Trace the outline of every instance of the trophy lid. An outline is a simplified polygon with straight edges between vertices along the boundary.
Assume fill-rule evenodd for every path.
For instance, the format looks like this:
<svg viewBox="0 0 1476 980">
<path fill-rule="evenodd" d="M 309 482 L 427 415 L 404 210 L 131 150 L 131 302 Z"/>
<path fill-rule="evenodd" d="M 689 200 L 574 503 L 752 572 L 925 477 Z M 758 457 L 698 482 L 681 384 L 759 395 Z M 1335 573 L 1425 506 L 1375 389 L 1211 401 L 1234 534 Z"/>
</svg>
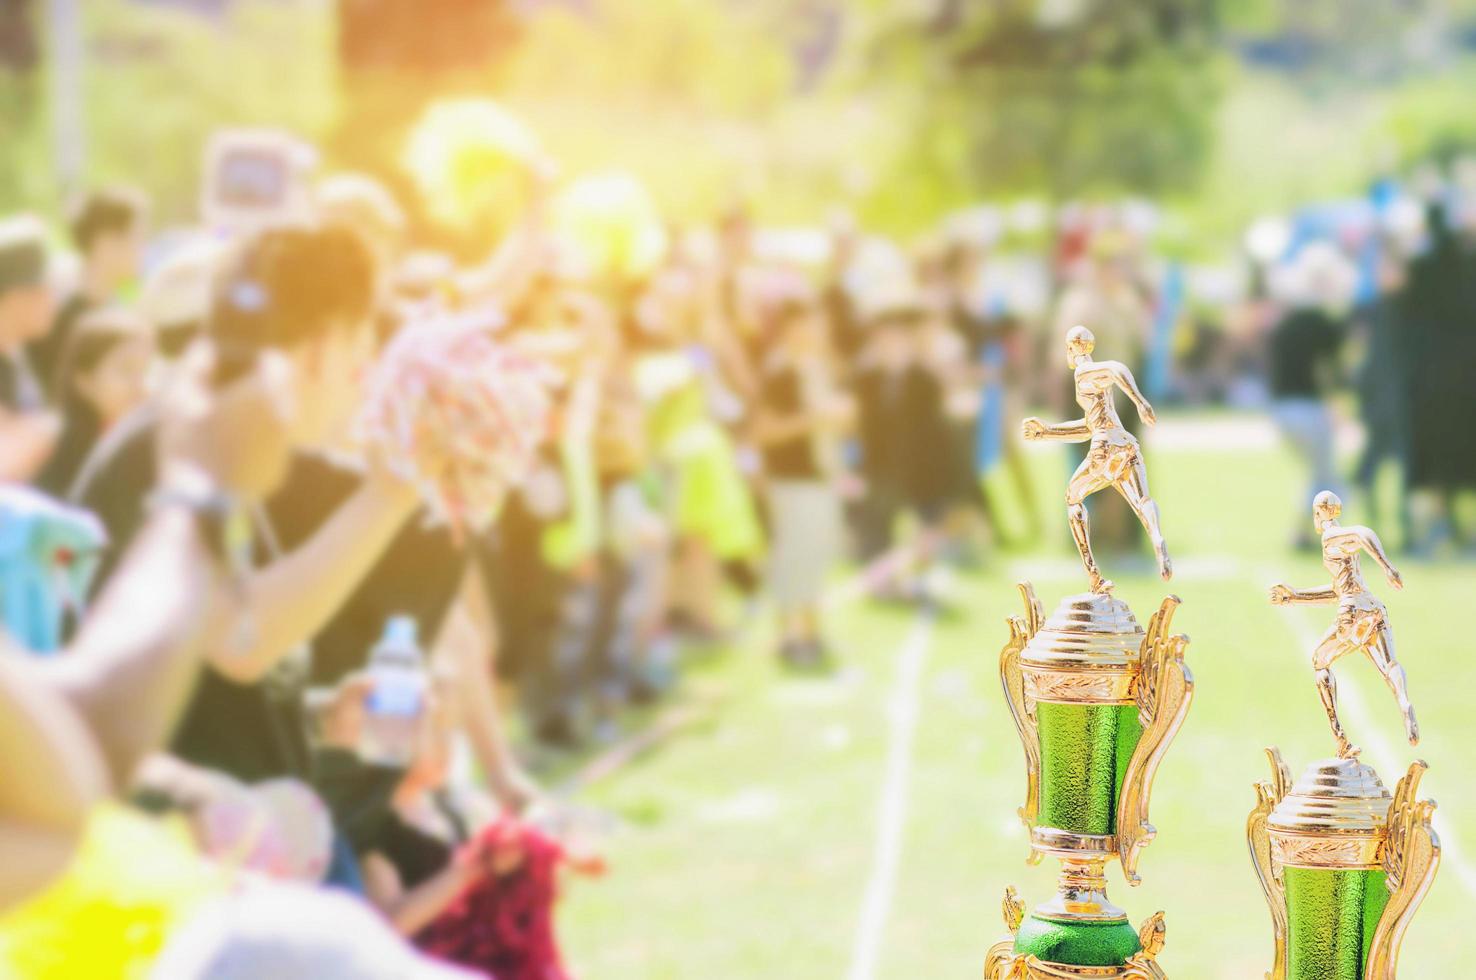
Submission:
<svg viewBox="0 0 1476 980">
<path fill-rule="evenodd" d="M 1315 762 L 1308 766 L 1289 792 L 1275 807 L 1267 821 L 1271 833 L 1310 835 L 1381 835 L 1386 825 L 1391 795 L 1373 768 L 1353 758 L 1333 758 Z"/>
<path fill-rule="evenodd" d="M 1021 665 L 1080 670 L 1132 668 L 1136 666 L 1145 632 L 1126 603 L 1108 593 L 1084 593 L 1063 598 L 1050 617 L 1028 642 L 1021 654 Z"/>
</svg>

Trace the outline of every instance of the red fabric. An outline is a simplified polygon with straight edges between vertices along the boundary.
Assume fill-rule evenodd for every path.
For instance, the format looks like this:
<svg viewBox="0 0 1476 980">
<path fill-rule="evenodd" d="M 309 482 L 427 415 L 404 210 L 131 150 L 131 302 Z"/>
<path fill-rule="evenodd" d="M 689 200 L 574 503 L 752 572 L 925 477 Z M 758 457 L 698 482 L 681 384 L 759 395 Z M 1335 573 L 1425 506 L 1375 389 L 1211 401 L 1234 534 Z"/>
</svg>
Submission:
<svg viewBox="0 0 1476 980">
<path fill-rule="evenodd" d="M 506 816 L 485 828 L 457 857 L 491 866 L 497 854 L 517 853 L 521 859 L 516 868 L 500 875 L 490 871 L 464 892 L 415 940 L 422 949 L 444 960 L 487 973 L 496 980 L 572 980 L 563 966 L 554 930 L 553 911 L 557 893 L 557 871 L 565 856 L 559 843 L 536 828 Z"/>
</svg>

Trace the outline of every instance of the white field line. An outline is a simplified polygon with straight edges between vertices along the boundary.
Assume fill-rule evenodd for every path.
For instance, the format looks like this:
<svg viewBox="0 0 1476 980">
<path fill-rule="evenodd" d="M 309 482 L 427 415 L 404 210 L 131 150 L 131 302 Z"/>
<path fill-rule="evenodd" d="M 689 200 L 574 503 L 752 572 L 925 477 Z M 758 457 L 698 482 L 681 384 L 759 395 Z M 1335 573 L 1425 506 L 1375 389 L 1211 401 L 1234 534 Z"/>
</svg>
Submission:
<svg viewBox="0 0 1476 980">
<path fill-rule="evenodd" d="M 1381 773 L 1393 778 L 1402 777 L 1408 763 L 1399 762 L 1403 755 L 1396 751 L 1375 720 L 1363 690 L 1354 679 L 1340 677 L 1338 683 L 1338 702 L 1340 713 L 1353 722 L 1348 731 L 1352 741 L 1373 757 Z M 1476 871 L 1449 822 L 1442 819 L 1438 809 L 1434 818 L 1439 825 L 1437 830 L 1442 849 L 1442 862 L 1452 867 L 1469 897 L 1476 898 Z M 1310 657 L 1323 634 L 1309 622 L 1306 611 L 1293 609 L 1286 620 L 1295 636 Z M 1273 576 L 1264 578 L 1268 582 L 1278 580 Z"/>
<path fill-rule="evenodd" d="M 919 712 L 920 683 L 932 638 L 933 615 L 922 610 L 897 654 L 896 675 L 888 705 L 888 747 L 877 811 L 877 827 L 870 876 L 862 902 L 848 976 L 852 980 L 874 980 L 900 863 L 907 810 L 915 731 Z"/>
</svg>

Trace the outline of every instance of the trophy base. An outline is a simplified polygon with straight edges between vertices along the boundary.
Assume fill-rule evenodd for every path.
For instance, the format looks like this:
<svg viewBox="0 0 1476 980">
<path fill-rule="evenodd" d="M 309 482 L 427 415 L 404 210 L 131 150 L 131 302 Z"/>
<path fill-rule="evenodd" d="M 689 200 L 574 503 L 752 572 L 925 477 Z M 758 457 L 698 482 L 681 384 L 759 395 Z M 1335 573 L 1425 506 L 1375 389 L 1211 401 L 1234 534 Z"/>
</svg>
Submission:
<svg viewBox="0 0 1476 980">
<path fill-rule="evenodd" d="M 1116 920 L 1094 921 L 1049 918 L 1038 909 L 1023 921 L 1015 937 L 1014 950 L 1017 955 L 1035 957 L 1044 962 L 1077 966 L 1122 967 L 1142 949 L 1137 931 L 1128 921 L 1124 912 Z"/>
<path fill-rule="evenodd" d="M 1140 930 L 1132 928 L 1125 913 L 1107 900 L 1102 858 L 1063 860 L 1056 897 L 1027 915 L 1013 888 L 1007 890 L 1003 909 L 1011 938 L 992 947 L 986 965 L 986 980 L 1031 980 L 1035 978 L 1084 977 L 1155 980 L 1163 975 L 1153 960 L 1163 945 L 1162 913 L 1149 919 Z"/>
<path fill-rule="evenodd" d="M 988 953 L 984 972 L 985 980 L 1080 980 L 1087 977 L 1096 980 L 1166 980 L 1166 975 L 1155 961 L 1157 949 L 1143 948 L 1143 937 L 1147 934 L 1157 947 L 1161 945 L 1161 915 L 1149 920 L 1139 933 L 1126 923 L 1060 923 L 1034 915 L 1020 923 L 1014 937 L 1000 941 Z"/>
</svg>

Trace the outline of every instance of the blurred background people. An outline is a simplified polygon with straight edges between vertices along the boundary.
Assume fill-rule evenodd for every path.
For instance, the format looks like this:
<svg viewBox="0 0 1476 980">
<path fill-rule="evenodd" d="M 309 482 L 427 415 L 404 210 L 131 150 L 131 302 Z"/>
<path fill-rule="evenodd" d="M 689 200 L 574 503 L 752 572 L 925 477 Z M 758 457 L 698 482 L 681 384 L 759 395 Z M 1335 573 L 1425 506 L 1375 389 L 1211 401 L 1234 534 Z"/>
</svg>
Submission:
<svg viewBox="0 0 1476 980">
<path fill-rule="evenodd" d="M 33 216 L 18 216 L 0 220 L 0 480 L 24 481 L 32 477 L 48 459 L 58 434 L 59 420 L 45 409 L 44 388 L 28 357 L 27 346 L 45 337 L 50 327 L 56 303 L 48 277 L 48 259 L 44 226 Z"/>
<path fill-rule="evenodd" d="M 799 765 L 795 801 L 819 785 L 804 738 L 860 759 L 872 744 L 821 713 L 881 677 L 876 624 L 952 614 L 969 629 L 1022 560 L 1069 553 L 1066 538 L 1039 543 L 1041 497 L 1077 460 L 1021 446 L 1019 419 L 1072 398 L 1059 352 L 1067 329 L 1083 323 L 1164 412 L 1145 452 L 1262 451 L 1258 465 L 1296 469 L 1298 545 L 1309 496 L 1354 482 L 1357 506 L 1395 505 L 1403 540 L 1442 573 L 1467 550 L 1476 471 L 1472 400 L 1476 169 L 1436 139 L 1410 139 L 1377 167 L 1287 140 L 1273 160 L 1238 132 L 1260 93 L 1227 72 L 1233 104 L 1196 85 L 1211 53 L 1259 73 L 1284 38 L 1186 15 L 1185 29 L 1069 3 L 1024 19 L 979 16 L 955 2 L 927 14 L 841 5 L 564 4 L 281 4 L 58 4 L 46 31 L 82 26 L 86 112 L 69 112 L 64 70 L 37 100 L 11 46 L 34 3 L 0 18 L 0 113 L 24 108 L 1 160 L 0 326 L 0 765 L 0 849 L 0 971 L 76 977 L 177 968 L 179 974 L 449 976 L 449 962 L 506 978 L 567 976 L 554 915 L 560 875 L 598 869 L 581 853 L 586 824 L 657 840 L 661 763 L 634 772 L 637 801 L 586 813 L 582 790 L 693 727 L 700 752 L 751 737 L 720 717 L 728 705 L 801 705 L 781 739 Z M 765 819 L 769 788 L 730 787 L 727 756 L 690 762 L 672 796 L 692 802 L 691 773 L 717 767 L 740 803 L 701 810 L 702 829 Z M 1093 541 L 1146 554 L 1133 515 L 1111 494 L 1093 497 Z M 948 668 L 922 686 L 936 706 L 967 702 Z M 916 101 L 919 71 L 969 98 Z M 1255 153 L 1268 187 L 1223 185 Z M 1166 496 L 1197 471 L 1169 464 Z M 835 67 L 866 64 L 864 87 Z"/>
<path fill-rule="evenodd" d="M 840 393 L 831 374 L 826 321 L 815 296 L 806 290 L 782 302 L 766 326 L 758 405 L 751 435 L 761 450 L 771 540 L 769 586 L 780 617 L 779 657 L 785 664 L 798 669 L 823 668 L 830 659 L 821 624 L 821 599 L 826 576 L 840 556 L 843 542 L 841 503 L 836 489 L 841 437 L 852 421 L 852 405 Z"/>
<path fill-rule="evenodd" d="M 58 498 L 68 498 L 73 483 L 88 457 L 116 425 L 145 402 L 155 346 L 152 324 L 127 308 L 105 307 L 86 312 L 72 327 L 58 367 L 54 397 L 64 425 L 52 455 L 36 479 L 36 485 Z"/>
<path fill-rule="evenodd" d="M 56 319 L 48 333 L 34 342 L 29 349 L 32 365 L 50 397 L 60 388 L 58 375 L 73 332 L 82 316 L 92 310 L 118 301 L 126 287 L 136 286 L 142 260 L 146 230 L 147 204 L 142 194 L 129 188 L 113 187 L 90 192 L 77 203 L 68 226 L 80 265 L 75 284 L 62 300 Z"/>
<path fill-rule="evenodd" d="M 1331 390 L 1338 380 L 1339 356 L 1346 336 L 1341 312 L 1350 295 L 1350 271 L 1337 251 L 1330 246 L 1320 243 L 1308 246 L 1284 275 L 1282 287 L 1286 309 L 1269 335 L 1269 385 L 1272 415 L 1284 439 L 1297 455 L 1304 469 L 1306 482 L 1296 500 L 1295 543 L 1301 550 L 1315 546 L 1302 515 L 1308 500 L 1322 490 L 1343 487 L 1335 462 L 1336 445 Z"/>
</svg>

